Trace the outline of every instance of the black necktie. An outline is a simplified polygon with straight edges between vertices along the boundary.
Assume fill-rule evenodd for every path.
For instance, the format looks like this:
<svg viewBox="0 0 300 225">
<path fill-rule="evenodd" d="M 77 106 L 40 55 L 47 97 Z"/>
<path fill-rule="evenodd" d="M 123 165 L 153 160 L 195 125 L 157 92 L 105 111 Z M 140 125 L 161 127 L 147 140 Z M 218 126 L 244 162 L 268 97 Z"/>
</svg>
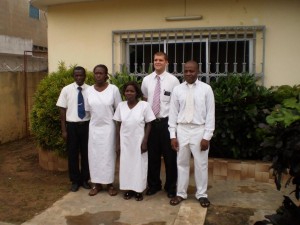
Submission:
<svg viewBox="0 0 300 225">
<path fill-rule="evenodd" d="M 77 89 L 79 90 L 78 95 L 78 114 L 79 118 L 83 119 L 85 116 L 85 112 L 84 101 L 82 93 L 82 87 L 78 87 Z"/>
</svg>

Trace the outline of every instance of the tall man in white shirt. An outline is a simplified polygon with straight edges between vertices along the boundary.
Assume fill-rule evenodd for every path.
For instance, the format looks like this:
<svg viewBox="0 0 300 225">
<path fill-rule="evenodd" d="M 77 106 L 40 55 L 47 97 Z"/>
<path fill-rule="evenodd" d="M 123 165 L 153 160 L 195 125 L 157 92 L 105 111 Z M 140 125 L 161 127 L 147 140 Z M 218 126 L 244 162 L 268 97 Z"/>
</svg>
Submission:
<svg viewBox="0 0 300 225">
<path fill-rule="evenodd" d="M 165 71 L 168 63 L 168 58 L 166 54 L 162 52 L 158 52 L 154 54 L 154 65 L 155 71 L 143 79 L 142 86 L 141 88 L 145 99 L 149 102 L 156 117 L 151 123 L 152 128 L 148 140 L 148 174 L 147 178 L 148 188 L 145 195 L 152 195 L 161 190 L 162 184 L 160 177 L 161 161 L 161 156 L 163 156 L 165 165 L 166 175 L 166 180 L 164 188 L 169 198 L 176 196 L 177 171 L 176 160 L 176 153 L 172 150 L 170 142 L 170 136 L 168 128 L 168 121 L 170 100 L 172 91 L 175 86 L 179 85 L 179 80 L 173 75 Z"/>
<path fill-rule="evenodd" d="M 74 82 L 64 87 L 61 92 L 56 105 L 60 108 L 60 113 L 62 137 L 67 143 L 68 165 L 70 181 L 72 182 L 71 191 L 76 192 L 79 188 L 81 186 L 86 189 L 91 189 L 90 184 L 87 182 L 90 178 L 88 160 L 88 137 L 90 114 L 85 111 L 86 96 L 86 91 L 89 85 L 85 84 L 86 72 L 83 67 L 77 66 L 73 70 Z M 81 157 L 81 166 L 79 166 L 79 154 Z"/>
<path fill-rule="evenodd" d="M 170 205 L 177 205 L 182 201 L 187 199 L 187 190 L 189 182 L 190 158 L 192 152 L 194 159 L 194 170 L 196 186 L 197 188 L 195 196 L 202 207 L 208 207 L 210 203 L 207 197 L 208 169 L 208 156 L 210 139 L 212 138 L 215 127 L 215 104 L 213 91 L 209 85 L 198 80 L 198 64 L 194 61 L 188 61 L 184 66 L 184 76 L 185 82 L 174 88 L 171 99 L 169 119 L 169 127 L 172 147 L 177 153 L 177 162 L 178 176 L 177 193 L 175 197 L 170 200 Z"/>
</svg>

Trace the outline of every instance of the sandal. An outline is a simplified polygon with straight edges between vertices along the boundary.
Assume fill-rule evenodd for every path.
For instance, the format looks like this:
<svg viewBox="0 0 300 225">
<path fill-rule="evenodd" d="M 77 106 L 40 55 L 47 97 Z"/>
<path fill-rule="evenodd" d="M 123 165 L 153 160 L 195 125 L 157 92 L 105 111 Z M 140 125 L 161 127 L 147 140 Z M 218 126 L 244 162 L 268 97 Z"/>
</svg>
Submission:
<svg viewBox="0 0 300 225">
<path fill-rule="evenodd" d="M 130 191 L 132 190 L 125 192 L 123 196 L 124 199 L 127 200 L 131 199 L 134 195 L 134 191 Z"/>
<path fill-rule="evenodd" d="M 95 184 L 91 190 L 90 189 L 89 196 L 94 196 L 99 192 L 102 190 L 102 185 L 100 184 Z"/>
<path fill-rule="evenodd" d="M 201 206 L 204 208 L 206 208 L 210 206 L 210 201 L 207 199 L 209 198 L 203 197 L 199 198 L 198 201 L 199 201 Z"/>
<path fill-rule="evenodd" d="M 108 189 L 107 190 L 109 195 L 112 196 L 116 196 L 118 193 L 116 189 L 115 190 L 114 186 L 111 185 L 107 187 Z"/>
<path fill-rule="evenodd" d="M 170 205 L 175 206 L 182 202 L 184 200 L 186 200 L 180 196 L 177 196 L 173 197 L 170 201 Z"/>
<path fill-rule="evenodd" d="M 141 193 L 136 192 L 135 196 L 135 200 L 138 201 L 142 201 L 143 199 L 143 194 Z"/>
</svg>

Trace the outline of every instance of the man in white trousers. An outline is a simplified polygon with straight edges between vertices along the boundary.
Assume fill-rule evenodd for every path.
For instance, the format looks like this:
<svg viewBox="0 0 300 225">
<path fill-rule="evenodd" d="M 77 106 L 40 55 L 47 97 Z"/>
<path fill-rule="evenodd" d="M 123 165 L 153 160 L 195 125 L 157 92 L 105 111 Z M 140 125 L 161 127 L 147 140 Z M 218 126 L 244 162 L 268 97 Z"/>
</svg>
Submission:
<svg viewBox="0 0 300 225">
<path fill-rule="evenodd" d="M 174 206 L 187 199 L 187 190 L 189 182 L 190 160 L 192 152 L 194 161 L 194 168 L 195 180 L 197 189 L 195 195 L 196 198 L 202 207 L 209 207 L 210 203 L 207 196 L 208 172 L 208 161 L 209 143 L 213 135 L 215 127 L 215 104 L 214 95 L 212 89 L 209 85 L 198 80 L 198 64 L 194 61 L 188 61 L 184 66 L 184 82 L 174 88 L 171 98 L 169 117 L 169 127 L 172 149 L 177 151 L 177 164 L 178 174 L 177 191 L 176 196 L 170 200 L 170 204 Z"/>
</svg>

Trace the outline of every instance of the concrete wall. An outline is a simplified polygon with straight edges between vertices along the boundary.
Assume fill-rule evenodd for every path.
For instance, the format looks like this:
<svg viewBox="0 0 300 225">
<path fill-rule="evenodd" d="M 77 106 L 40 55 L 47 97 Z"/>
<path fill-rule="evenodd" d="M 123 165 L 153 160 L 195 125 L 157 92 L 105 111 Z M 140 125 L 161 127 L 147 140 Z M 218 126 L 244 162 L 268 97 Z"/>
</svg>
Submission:
<svg viewBox="0 0 300 225">
<path fill-rule="evenodd" d="M 26 136 L 28 129 L 25 124 L 29 125 L 29 118 L 26 119 L 25 94 L 25 75 L 21 72 L 0 72 L 0 114 L 0 144 L 22 138 Z M 42 78 L 43 78 L 48 74 L 40 72 L 36 72 L 34 73 L 27 73 L 27 105 L 28 111 L 27 110 L 28 118 L 32 109 L 33 101 L 33 97 L 37 86 Z"/>
<path fill-rule="evenodd" d="M 173 28 L 200 27 L 241 26 L 255 26 L 262 25 L 266 26 L 265 86 L 288 84 L 292 85 L 300 83 L 300 78 L 297 65 L 300 60 L 300 46 L 299 42 L 300 30 L 300 0 L 250 0 L 213 0 L 209 1 L 199 0 L 187 0 L 186 11 L 184 11 L 184 0 L 167 0 L 163 1 L 157 0 L 148 1 L 132 0 L 112 0 L 110 1 L 99 1 L 48 6 L 48 21 L 49 67 L 50 71 L 56 71 L 59 61 L 64 60 L 67 65 L 74 64 L 82 65 L 90 70 L 98 63 L 106 64 L 111 72 L 112 64 L 112 31 L 117 30 Z M 202 15 L 204 19 L 197 21 L 188 21 L 170 22 L 164 20 L 166 16 L 182 16 L 185 15 Z"/>
<path fill-rule="evenodd" d="M 19 37 L 25 39 L 32 39 L 34 45 L 42 46 L 47 48 L 47 15 L 44 11 L 40 11 L 40 20 L 34 19 L 29 17 L 29 0 L 0 0 L 0 34 L 3 35 L 15 37 Z"/>
<path fill-rule="evenodd" d="M 6 54 L 16 54 L 21 55 L 25 53 L 23 52 L 27 50 L 31 51 L 32 49 L 33 43 L 31 39 L 25 39 L 17 37 L 13 37 L 4 35 L 0 35 L 0 52 Z"/>
</svg>

